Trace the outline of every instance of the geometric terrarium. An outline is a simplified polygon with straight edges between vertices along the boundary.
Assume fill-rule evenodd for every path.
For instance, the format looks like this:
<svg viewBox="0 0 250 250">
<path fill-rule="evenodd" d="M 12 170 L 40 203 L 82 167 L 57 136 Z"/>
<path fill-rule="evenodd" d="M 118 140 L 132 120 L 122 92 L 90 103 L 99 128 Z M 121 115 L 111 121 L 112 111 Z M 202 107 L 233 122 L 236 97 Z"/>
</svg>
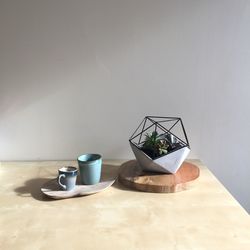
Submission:
<svg viewBox="0 0 250 250">
<path fill-rule="evenodd" d="M 143 171 L 147 171 L 165 173 L 176 173 L 179 168 L 190 152 L 190 148 L 188 140 L 181 118 L 175 117 L 146 116 L 132 135 L 129 140 L 130 145 L 139 164 Z"/>
</svg>

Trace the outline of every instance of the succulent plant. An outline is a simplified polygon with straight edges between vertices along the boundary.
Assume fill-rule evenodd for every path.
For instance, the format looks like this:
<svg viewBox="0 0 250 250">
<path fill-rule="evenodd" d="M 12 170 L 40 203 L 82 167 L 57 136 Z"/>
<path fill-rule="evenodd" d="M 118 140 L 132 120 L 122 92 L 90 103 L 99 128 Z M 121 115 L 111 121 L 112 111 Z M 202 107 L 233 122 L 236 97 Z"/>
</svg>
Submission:
<svg viewBox="0 0 250 250">
<path fill-rule="evenodd" d="M 145 136 L 145 140 L 143 144 L 141 149 L 149 156 L 153 159 L 168 153 L 168 149 L 170 145 L 168 141 L 160 136 L 158 135 L 157 131 L 155 131 L 150 134 L 148 132 Z"/>
</svg>

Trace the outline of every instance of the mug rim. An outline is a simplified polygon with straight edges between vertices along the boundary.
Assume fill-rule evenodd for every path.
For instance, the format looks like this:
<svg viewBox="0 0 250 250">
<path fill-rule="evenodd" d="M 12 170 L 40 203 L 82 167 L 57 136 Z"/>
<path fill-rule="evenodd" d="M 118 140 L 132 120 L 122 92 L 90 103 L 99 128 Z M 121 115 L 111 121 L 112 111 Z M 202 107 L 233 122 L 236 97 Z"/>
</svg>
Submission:
<svg viewBox="0 0 250 250">
<path fill-rule="evenodd" d="M 65 167 L 61 167 L 59 170 L 59 171 L 67 173 L 73 173 L 77 171 L 78 169 L 76 167 L 72 166 L 63 166 Z M 72 170 L 68 170 L 68 168 L 72 168 Z"/>
<path fill-rule="evenodd" d="M 93 153 L 88 153 L 86 154 L 85 154 L 78 156 L 77 160 L 79 161 L 77 162 L 82 162 L 89 163 L 97 161 L 101 159 L 103 157 L 99 154 Z M 95 159 L 91 160 L 82 160 L 79 158 L 84 157 L 86 157 L 89 156 L 95 157 Z"/>
</svg>

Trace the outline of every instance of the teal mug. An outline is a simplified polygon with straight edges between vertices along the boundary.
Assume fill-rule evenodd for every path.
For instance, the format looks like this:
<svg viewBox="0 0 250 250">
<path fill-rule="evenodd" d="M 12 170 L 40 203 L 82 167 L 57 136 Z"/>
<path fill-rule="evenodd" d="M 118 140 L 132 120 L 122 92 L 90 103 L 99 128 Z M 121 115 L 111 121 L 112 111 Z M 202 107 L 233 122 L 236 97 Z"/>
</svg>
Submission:
<svg viewBox="0 0 250 250">
<path fill-rule="evenodd" d="M 79 166 L 81 183 L 85 185 L 90 185 L 97 184 L 100 180 L 101 176 L 102 160 L 102 156 L 98 154 L 85 154 L 78 157 L 78 164 Z"/>
<path fill-rule="evenodd" d="M 57 181 L 60 187 L 60 189 L 67 191 L 73 190 L 76 184 L 77 172 L 77 168 L 70 166 L 66 166 L 68 167 L 63 167 L 58 170 L 58 176 Z"/>
</svg>

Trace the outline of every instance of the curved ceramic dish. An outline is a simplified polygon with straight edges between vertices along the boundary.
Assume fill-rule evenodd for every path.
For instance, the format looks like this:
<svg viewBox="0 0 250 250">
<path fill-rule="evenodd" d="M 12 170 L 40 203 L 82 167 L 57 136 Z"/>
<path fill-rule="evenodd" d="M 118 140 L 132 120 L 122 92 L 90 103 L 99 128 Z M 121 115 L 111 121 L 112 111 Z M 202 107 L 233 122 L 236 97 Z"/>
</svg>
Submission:
<svg viewBox="0 0 250 250">
<path fill-rule="evenodd" d="M 79 196 L 84 196 L 92 194 L 97 193 L 106 189 L 112 185 L 115 181 L 115 179 L 110 180 L 102 181 L 94 185 L 76 185 L 74 189 L 69 191 L 64 191 L 59 189 L 59 186 L 57 182 L 57 179 L 52 179 L 44 184 L 41 188 L 41 190 L 43 193 L 51 198 L 56 199 L 64 199 Z"/>
</svg>

